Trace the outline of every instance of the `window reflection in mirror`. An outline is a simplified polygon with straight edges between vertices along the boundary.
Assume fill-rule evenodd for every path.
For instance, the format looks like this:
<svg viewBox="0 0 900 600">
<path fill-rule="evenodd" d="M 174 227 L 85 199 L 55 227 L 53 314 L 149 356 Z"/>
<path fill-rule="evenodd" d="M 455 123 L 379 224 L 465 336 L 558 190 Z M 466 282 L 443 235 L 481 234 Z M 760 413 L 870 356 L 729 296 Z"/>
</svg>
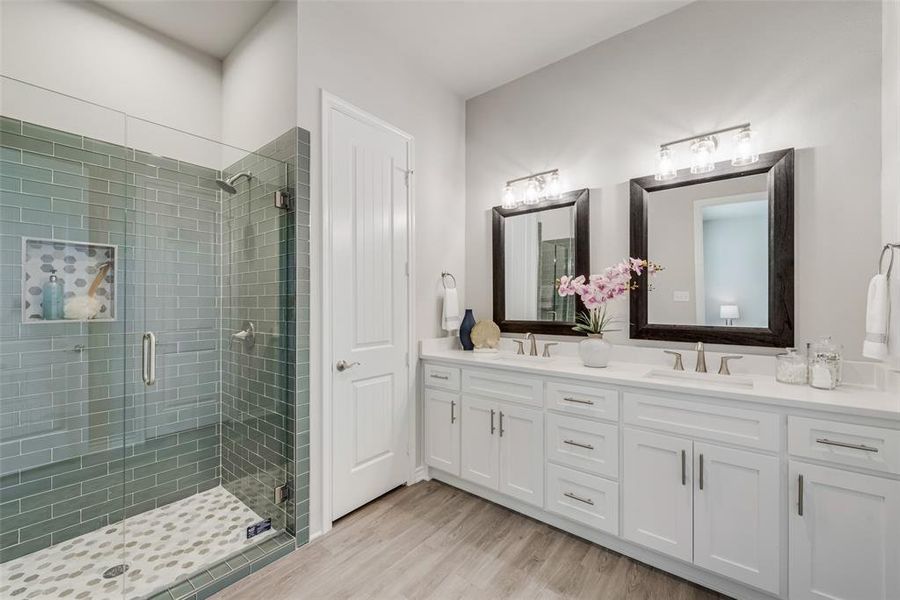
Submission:
<svg viewBox="0 0 900 600">
<path fill-rule="evenodd" d="M 575 206 L 568 206 L 536 212 L 505 217 L 504 228 L 505 298 L 506 319 L 513 320 L 575 322 L 575 306 L 574 297 L 560 298 L 556 292 L 556 283 L 560 276 L 574 273 Z"/>
<path fill-rule="evenodd" d="M 665 264 L 665 269 L 656 276 L 648 296 L 648 322 L 657 324 L 727 326 L 760 328 L 768 325 L 769 206 L 766 173 L 651 192 L 648 201 L 648 259 Z"/>
</svg>

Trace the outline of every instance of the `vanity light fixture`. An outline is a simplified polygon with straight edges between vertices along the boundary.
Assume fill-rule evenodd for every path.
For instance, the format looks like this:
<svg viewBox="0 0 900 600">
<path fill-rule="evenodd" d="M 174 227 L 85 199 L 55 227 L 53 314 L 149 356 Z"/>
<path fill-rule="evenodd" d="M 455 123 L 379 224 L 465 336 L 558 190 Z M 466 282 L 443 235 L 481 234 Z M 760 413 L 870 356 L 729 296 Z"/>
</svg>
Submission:
<svg viewBox="0 0 900 600">
<path fill-rule="evenodd" d="M 505 209 L 511 209 L 521 204 L 530 205 L 535 205 L 546 199 L 559 197 L 562 193 L 559 169 L 552 169 L 507 181 L 503 191 L 501 207 Z M 526 183 L 525 191 L 521 199 L 515 195 L 514 184 L 525 181 Z"/>
<path fill-rule="evenodd" d="M 718 147 L 718 134 L 738 130 L 734 137 L 734 155 L 731 162 L 735 166 L 746 166 L 757 162 L 759 158 L 753 139 L 756 136 L 749 123 L 724 128 L 677 140 L 660 145 L 658 155 L 658 166 L 657 173 L 653 176 L 656 181 L 664 181 L 673 179 L 678 175 L 674 164 L 672 146 L 690 141 L 691 161 L 690 173 L 695 174 L 709 173 L 715 169 L 715 160 Z"/>
</svg>

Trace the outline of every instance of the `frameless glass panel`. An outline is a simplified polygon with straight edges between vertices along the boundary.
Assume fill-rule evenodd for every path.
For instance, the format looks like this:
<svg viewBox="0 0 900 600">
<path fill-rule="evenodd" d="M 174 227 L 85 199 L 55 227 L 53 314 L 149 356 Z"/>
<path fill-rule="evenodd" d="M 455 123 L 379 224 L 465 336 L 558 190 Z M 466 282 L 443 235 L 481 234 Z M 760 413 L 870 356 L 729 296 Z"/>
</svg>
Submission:
<svg viewBox="0 0 900 600">
<path fill-rule="evenodd" d="M 125 123 L 123 114 L 3 77 L 0 93 L 2 117 L 0 183 L 0 424 L 0 597 L 95 597 L 121 594 L 123 582 L 114 569 L 124 561 L 121 521 L 125 515 L 125 372 L 127 307 L 123 297 L 128 275 L 119 260 L 125 237 L 127 219 L 124 172 L 113 164 L 124 150 Z"/>
<path fill-rule="evenodd" d="M 134 404 L 129 415 L 130 450 L 141 467 L 134 470 L 131 501 L 135 517 L 126 520 L 129 569 L 127 586 L 145 595 L 175 585 L 197 588 L 209 580 L 208 568 L 292 527 L 293 502 L 288 499 L 293 469 L 293 322 L 285 320 L 284 286 L 293 280 L 293 269 L 283 269 L 283 249 L 288 211 L 275 207 L 274 192 L 286 190 L 286 163 L 129 117 L 130 175 L 134 180 L 133 259 L 134 287 L 128 298 L 134 312 Z M 280 487 L 285 500 L 275 501 Z"/>
</svg>

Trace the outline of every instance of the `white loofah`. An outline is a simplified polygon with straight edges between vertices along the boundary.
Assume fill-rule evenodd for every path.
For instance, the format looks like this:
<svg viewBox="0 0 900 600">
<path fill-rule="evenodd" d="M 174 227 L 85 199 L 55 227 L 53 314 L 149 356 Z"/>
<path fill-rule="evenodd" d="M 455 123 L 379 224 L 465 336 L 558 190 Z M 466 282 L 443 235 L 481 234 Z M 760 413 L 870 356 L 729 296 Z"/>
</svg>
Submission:
<svg viewBox="0 0 900 600">
<path fill-rule="evenodd" d="M 80 320 L 88 320 L 92 319 L 100 312 L 101 302 L 94 297 L 86 295 L 69 298 L 65 303 L 64 313 L 65 319 Z"/>
</svg>

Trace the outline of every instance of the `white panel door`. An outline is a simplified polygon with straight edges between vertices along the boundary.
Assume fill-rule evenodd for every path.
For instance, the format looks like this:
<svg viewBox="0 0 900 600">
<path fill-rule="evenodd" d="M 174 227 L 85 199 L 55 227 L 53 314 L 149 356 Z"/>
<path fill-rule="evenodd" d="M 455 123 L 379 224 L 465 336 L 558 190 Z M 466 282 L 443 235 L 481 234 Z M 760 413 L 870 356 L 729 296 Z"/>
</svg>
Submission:
<svg viewBox="0 0 900 600">
<path fill-rule="evenodd" d="M 780 559 L 779 546 L 780 518 L 779 461 L 776 457 L 694 442 L 694 564 L 755 587 L 777 594 L 780 586 Z"/>
<path fill-rule="evenodd" d="M 900 596 L 900 481 L 884 479 L 831 468 L 790 461 L 790 600 L 897 600 Z"/>
<path fill-rule="evenodd" d="M 499 413 L 498 403 L 464 395 L 462 399 L 461 448 L 461 477 L 478 484 L 496 490 L 499 482 L 499 433 L 498 429 Z"/>
<path fill-rule="evenodd" d="M 500 444 L 500 491 L 518 499 L 540 507 L 543 506 L 543 489 L 544 463 L 543 452 L 544 438 L 543 411 L 505 404 L 500 404 L 498 428 Z"/>
<path fill-rule="evenodd" d="M 687 561 L 692 561 L 692 485 L 691 480 L 692 442 L 681 438 L 626 428 L 624 432 L 624 449 L 623 494 L 624 538 Z"/>
<path fill-rule="evenodd" d="M 430 466 L 458 476 L 460 472 L 460 413 L 461 409 L 458 394 L 426 388 L 424 394 L 425 436 L 425 461 Z"/>
<path fill-rule="evenodd" d="M 405 482 L 408 474 L 407 425 L 407 328 L 408 312 L 406 263 L 407 259 L 407 172 L 409 157 L 408 139 L 362 113 L 330 106 L 325 176 L 331 220 L 331 251 L 330 280 L 332 300 L 330 326 L 333 370 L 332 391 L 332 515 L 333 520 Z M 341 370 L 341 361 L 350 366 Z"/>
</svg>

